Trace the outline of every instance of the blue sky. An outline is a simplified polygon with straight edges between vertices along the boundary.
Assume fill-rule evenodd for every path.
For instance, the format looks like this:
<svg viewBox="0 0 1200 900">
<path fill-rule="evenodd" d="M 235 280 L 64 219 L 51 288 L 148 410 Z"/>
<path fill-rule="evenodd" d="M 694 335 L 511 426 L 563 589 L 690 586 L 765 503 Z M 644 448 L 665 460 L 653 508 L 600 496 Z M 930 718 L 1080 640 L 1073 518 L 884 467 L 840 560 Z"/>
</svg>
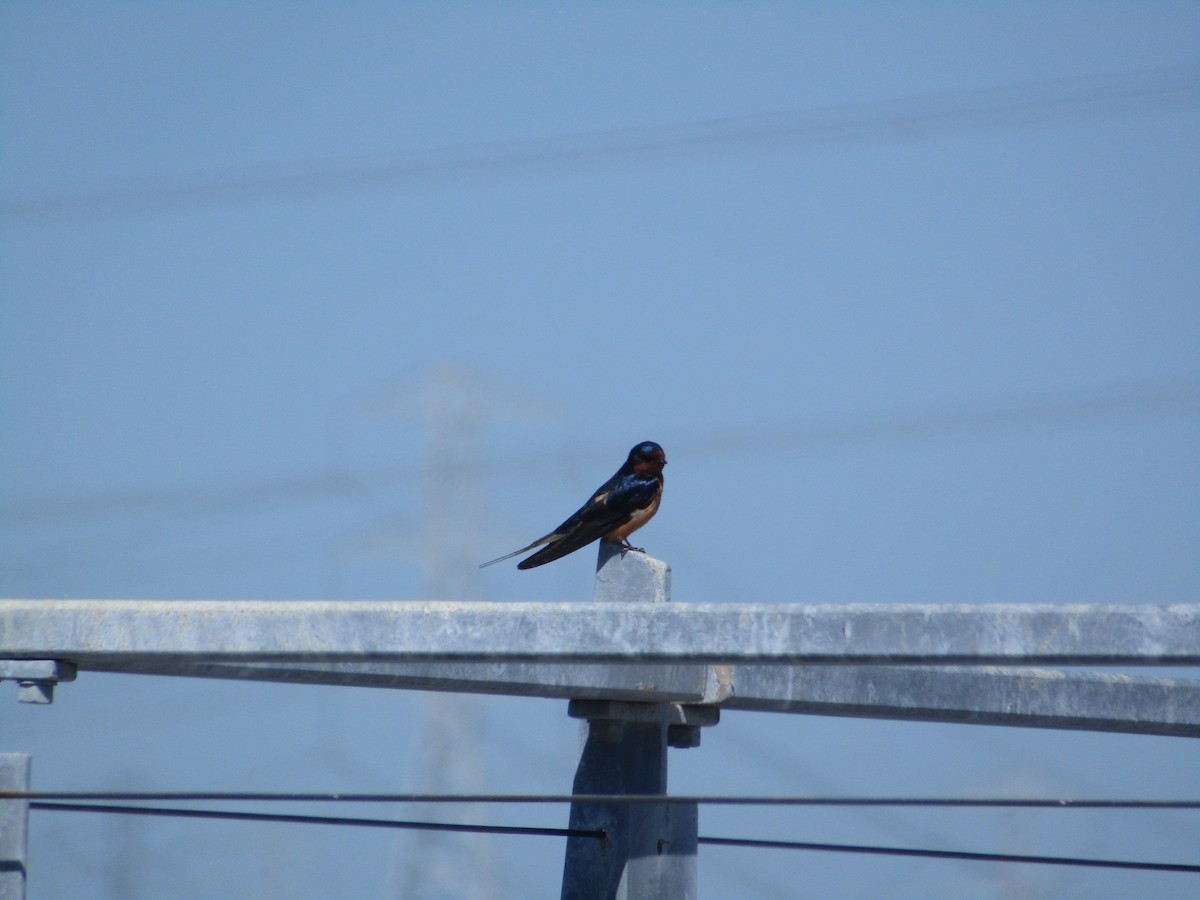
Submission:
<svg viewBox="0 0 1200 900">
<path fill-rule="evenodd" d="M 672 564 L 677 601 L 1195 602 L 1200 578 L 1200 11 L 1189 3 L 1017 4 L 39 4 L 0 3 L 0 534 L 0 596 L 413 599 L 434 594 L 545 601 L 590 596 L 591 552 L 530 572 L 474 568 L 560 522 L 644 438 L 663 443 L 670 460 L 663 510 L 637 541 Z M 404 789 L 420 787 L 424 698 L 389 693 L 90 676 L 63 688 L 51 709 L 2 706 L 3 749 L 33 751 L 39 787 Z M 741 715 L 673 759 L 675 789 L 696 792 L 1171 795 L 1200 776 L 1194 749 L 1177 740 Z M 326 896 L 334 883 L 359 896 L 398 896 L 402 853 L 394 838 L 367 838 L 323 866 L 310 859 L 318 837 L 291 832 L 59 820 L 35 823 L 33 897 L 97 892 L 121 874 L 123 896 L 158 896 L 184 861 L 154 845 L 175 836 L 232 856 L 222 881 L 202 866 L 176 896 Z M 877 896 L 881 885 L 912 884 L 912 896 L 1184 896 L 1180 876 L 1118 876 L 711 851 L 702 861 L 702 896 Z M 701 831 L 865 842 L 961 840 L 973 849 L 1180 858 L 1191 852 L 1180 817 L 920 815 L 735 816 L 702 818 Z M 467 716 L 486 732 L 482 782 L 495 791 L 566 789 L 576 728 L 552 702 L 487 700 Z M 560 847 L 510 839 L 492 844 L 501 894 L 542 895 L 557 883 Z M 47 847 L 76 847 L 63 865 Z"/>
</svg>

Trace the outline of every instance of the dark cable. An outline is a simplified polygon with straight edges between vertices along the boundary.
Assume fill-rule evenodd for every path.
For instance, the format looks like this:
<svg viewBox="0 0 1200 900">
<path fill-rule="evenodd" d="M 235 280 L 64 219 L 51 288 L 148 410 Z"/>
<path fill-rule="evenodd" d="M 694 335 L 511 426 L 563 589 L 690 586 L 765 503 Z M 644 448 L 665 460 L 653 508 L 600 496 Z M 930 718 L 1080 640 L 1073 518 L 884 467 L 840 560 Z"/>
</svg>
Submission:
<svg viewBox="0 0 1200 900">
<path fill-rule="evenodd" d="M 1200 865 L 1066 857 L 1056 857 L 888 847 L 747 839 L 706 837 L 700 836 L 697 843 L 705 845 L 775 849 L 807 850 L 975 861 L 1092 867 L 1192 873 L 1200 874 Z"/>
<path fill-rule="evenodd" d="M 608 835 L 603 829 L 571 829 L 463 824 L 239 812 L 212 810 L 176 809 L 67 803 L 32 802 L 30 808 L 52 811 L 85 812 L 171 817 L 329 825 L 513 835 L 525 835 L 603 839 Z M 1056 857 L 855 845 L 700 836 L 697 843 L 705 845 L 749 848 L 803 850 L 1010 863 L 1094 867 L 1133 870 L 1200 873 L 1200 865 L 1065 857 Z"/>
<path fill-rule="evenodd" d="M 572 829 L 514 826 L 502 826 L 338 817 L 258 813 L 212 810 L 178 809 L 72 803 L 31 802 L 29 808 L 52 811 L 108 813 L 148 816 L 251 821 L 285 823 L 351 826 L 468 833 L 565 837 L 605 838 L 603 829 Z"/>
</svg>

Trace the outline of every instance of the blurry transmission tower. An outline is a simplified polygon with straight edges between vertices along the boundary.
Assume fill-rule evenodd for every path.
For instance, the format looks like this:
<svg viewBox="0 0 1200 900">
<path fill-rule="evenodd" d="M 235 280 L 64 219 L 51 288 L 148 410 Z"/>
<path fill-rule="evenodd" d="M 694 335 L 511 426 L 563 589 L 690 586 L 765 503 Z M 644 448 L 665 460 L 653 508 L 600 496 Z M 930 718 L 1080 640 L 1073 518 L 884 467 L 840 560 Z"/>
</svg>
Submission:
<svg viewBox="0 0 1200 900">
<path fill-rule="evenodd" d="M 471 600 L 479 598 L 478 562 L 481 557 L 479 524 L 484 517 L 482 470 L 484 429 L 489 419 L 499 416 L 509 419 L 542 411 L 537 402 L 502 389 L 487 378 L 455 363 L 440 363 L 427 374 L 403 381 L 369 399 L 369 412 L 377 416 L 415 416 L 427 429 L 418 546 L 423 572 L 422 596 L 436 600 Z M 485 836 L 419 830 L 401 838 L 396 874 L 397 900 L 489 900 L 501 896 L 491 844 Z M 486 773 L 480 748 L 486 744 L 479 702 L 475 697 L 434 692 L 426 695 L 413 758 L 415 791 L 442 794 L 486 792 Z M 484 810 L 431 804 L 413 811 L 414 819 L 434 822 L 445 816 L 481 822 Z"/>
</svg>

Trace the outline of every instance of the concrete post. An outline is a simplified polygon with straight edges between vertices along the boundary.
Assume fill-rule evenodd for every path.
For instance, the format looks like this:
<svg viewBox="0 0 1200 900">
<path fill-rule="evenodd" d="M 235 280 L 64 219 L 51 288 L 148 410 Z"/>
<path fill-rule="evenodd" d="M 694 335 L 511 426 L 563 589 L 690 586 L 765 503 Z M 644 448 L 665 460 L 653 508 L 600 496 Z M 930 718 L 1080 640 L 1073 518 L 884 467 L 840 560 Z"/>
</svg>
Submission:
<svg viewBox="0 0 1200 900">
<path fill-rule="evenodd" d="M 695 804 L 610 804 L 579 802 L 571 805 L 570 828 L 604 830 L 606 838 L 568 838 L 561 897 L 565 900 L 643 900 L 650 897 L 695 898 L 697 891 L 697 844 L 698 812 Z M 570 715 L 587 720 L 583 727 L 585 740 L 573 786 L 574 794 L 667 794 L 667 752 L 669 745 L 692 746 L 699 741 L 681 743 L 679 729 L 698 732 L 700 724 L 689 724 L 687 709 L 671 704 L 594 701 L 571 701 Z M 667 602 L 670 598 L 670 566 L 636 551 L 622 554 L 618 546 L 601 541 L 594 599 L 598 602 Z"/>
<path fill-rule="evenodd" d="M 0 900 L 24 900 L 27 868 L 28 816 L 29 801 L 20 799 L 0 799 Z M 27 754 L 9 753 L 0 755 L 0 791 L 26 792 L 30 790 L 31 757 Z"/>
</svg>

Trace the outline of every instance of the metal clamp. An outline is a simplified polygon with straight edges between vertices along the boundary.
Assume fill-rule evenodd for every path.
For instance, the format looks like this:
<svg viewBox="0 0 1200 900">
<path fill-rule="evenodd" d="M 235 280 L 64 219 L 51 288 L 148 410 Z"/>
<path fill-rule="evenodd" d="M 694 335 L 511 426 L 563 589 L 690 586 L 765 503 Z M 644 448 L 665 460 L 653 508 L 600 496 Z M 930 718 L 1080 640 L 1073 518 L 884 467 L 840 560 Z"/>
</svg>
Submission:
<svg viewBox="0 0 1200 900">
<path fill-rule="evenodd" d="M 667 728 L 667 745 L 676 748 L 691 748 L 700 746 L 700 728 L 714 726 L 719 722 L 720 710 L 717 706 L 670 703 L 639 703 L 635 702 L 573 699 L 569 702 L 568 715 L 573 718 L 586 719 L 589 723 L 590 734 L 596 739 L 609 742 L 618 740 L 626 723 L 660 723 Z"/>
<path fill-rule="evenodd" d="M 18 682 L 18 701 L 23 703 L 52 704 L 56 683 L 74 681 L 77 675 L 76 666 L 72 663 L 56 660 L 14 659 L 0 659 L 0 682 L 9 680 Z"/>
</svg>

